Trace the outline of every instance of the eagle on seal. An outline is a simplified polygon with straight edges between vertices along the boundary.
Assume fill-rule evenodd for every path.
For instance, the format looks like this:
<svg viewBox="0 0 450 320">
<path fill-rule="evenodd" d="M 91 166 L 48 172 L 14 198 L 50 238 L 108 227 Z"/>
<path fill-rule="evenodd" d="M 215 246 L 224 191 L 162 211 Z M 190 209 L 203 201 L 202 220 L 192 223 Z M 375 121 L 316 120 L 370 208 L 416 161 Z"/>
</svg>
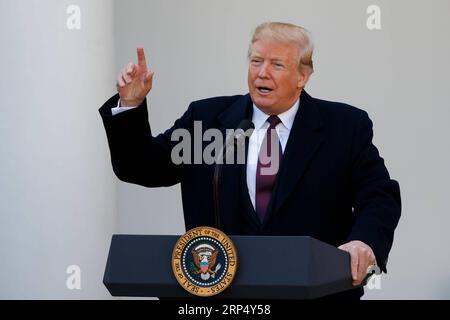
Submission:
<svg viewBox="0 0 450 320">
<path fill-rule="evenodd" d="M 218 269 L 220 268 L 220 264 L 214 269 L 217 259 L 218 251 L 208 245 L 204 245 L 198 247 L 192 251 L 193 258 L 195 265 L 198 269 L 194 271 L 194 274 L 199 274 L 203 280 L 208 280 L 211 276 L 214 278 Z"/>
</svg>

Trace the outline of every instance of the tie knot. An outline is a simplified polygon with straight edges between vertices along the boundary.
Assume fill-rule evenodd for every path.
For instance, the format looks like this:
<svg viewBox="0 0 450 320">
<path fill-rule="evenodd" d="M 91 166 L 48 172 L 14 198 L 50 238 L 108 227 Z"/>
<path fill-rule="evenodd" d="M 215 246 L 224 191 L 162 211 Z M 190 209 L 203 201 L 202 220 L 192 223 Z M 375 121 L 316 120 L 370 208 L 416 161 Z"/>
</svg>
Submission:
<svg viewBox="0 0 450 320">
<path fill-rule="evenodd" d="M 280 118 L 276 115 L 272 115 L 266 120 L 269 122 L 270 126 L 270 128 L 274 128 L 281 122 Z"/>
</svg>

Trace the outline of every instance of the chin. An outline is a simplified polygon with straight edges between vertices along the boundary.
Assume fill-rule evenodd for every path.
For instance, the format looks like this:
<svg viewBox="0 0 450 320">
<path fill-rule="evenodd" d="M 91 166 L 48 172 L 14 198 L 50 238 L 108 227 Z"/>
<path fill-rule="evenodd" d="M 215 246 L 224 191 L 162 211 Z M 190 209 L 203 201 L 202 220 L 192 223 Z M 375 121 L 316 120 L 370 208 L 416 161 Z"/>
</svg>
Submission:
<svg viewBox="0 0 450 320">
<path fill-rule="evenodd" d="M 271 106 L 263 105 L 255 103 L 255 104 L 260 110 L 269 115 L 273 114 L 274 113 L 273 111 L 273 107 Z"/>
<path fill-rule="evenodd" d="M 266 113 L 270 113 L 271 110 L 272 112 L 273 106 L 273 102 L 267 100 L 269 99 L 265 98 L 257 97 L 253 98 L 252 96 L 252 100 L 255 105 L 264 112 Z"/>
</svg>

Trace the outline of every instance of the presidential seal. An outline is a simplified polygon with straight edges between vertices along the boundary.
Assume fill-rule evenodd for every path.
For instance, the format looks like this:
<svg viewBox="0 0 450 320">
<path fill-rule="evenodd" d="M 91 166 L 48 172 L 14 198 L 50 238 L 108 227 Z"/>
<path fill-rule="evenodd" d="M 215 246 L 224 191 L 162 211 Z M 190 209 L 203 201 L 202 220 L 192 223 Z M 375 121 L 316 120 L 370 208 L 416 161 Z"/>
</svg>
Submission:
<svg viewBox="0 0 450 320">
<path fill-rule="evenodd" d="M 232 282 L 236 273 L 237 267 L 237 257 L 236 250 L 231 240 L 220 230 L 210 227 L 199 227 L 190 230 L 180 237 L 175 246 L 172 255 L 172 268 L 175 276 L 180 285 L 190 293 L 197 296 L 206 297 L 218 294 L 226 289 Z"/>
</svg>

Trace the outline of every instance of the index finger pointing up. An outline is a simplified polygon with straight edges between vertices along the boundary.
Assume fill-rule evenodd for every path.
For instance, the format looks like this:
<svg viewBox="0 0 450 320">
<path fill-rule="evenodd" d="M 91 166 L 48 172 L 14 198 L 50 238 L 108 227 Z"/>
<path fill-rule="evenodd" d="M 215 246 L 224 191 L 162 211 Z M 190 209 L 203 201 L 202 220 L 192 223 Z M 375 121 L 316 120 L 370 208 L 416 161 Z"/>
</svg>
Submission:
<svg viewBox="0 0 450 320">
<path fill-rule="evenodd" d="M 138 64 L 141 67 L 147 67 L 145 55 L 144 50 L 143 48 L 137 48 Z"/>
</svg>

